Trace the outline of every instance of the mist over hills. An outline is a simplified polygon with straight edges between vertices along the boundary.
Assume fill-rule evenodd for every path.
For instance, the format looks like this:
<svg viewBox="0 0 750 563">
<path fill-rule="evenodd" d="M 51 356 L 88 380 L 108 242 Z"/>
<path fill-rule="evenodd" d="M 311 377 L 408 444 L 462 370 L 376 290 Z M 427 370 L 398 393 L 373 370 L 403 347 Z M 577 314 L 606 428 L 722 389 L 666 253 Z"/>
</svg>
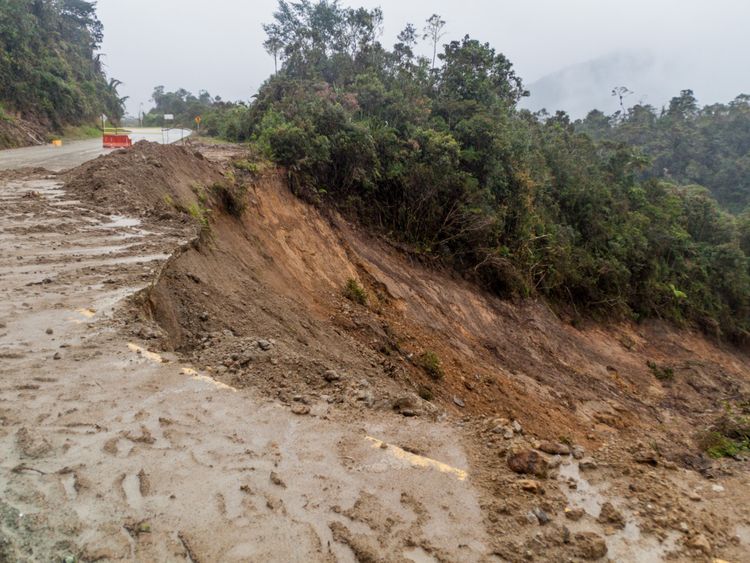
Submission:
<svg viewBox="0 0 750 563">
<path fill-rule="evenodd" d="M 659 108 L 666 104 L 683 89 L 696 89 L 691 84 L 691 71 L 676 61 L 657 57 L 648 51 L 619 51 L 594 59 L 570 66 L 545 76 L 529 84 L 530 97 L 524 99 L 520 105 L 533 111 L 544 109 L 551 113 L 562 109 L 575 118 L 581 118 L 594 108 L 610 114 L 620 110 L 619 100 L 611 94 L 614 87 L 624 86 L 633 92 L 624 101 L 626 108 L 641 102 Z M 735 92 L 726 97 L 730 99 L 740 92 Z M 724 101 L 707 99 L 702 102 Z M 695 91 L 698 96 L 706 92 Z"/>
</svg>

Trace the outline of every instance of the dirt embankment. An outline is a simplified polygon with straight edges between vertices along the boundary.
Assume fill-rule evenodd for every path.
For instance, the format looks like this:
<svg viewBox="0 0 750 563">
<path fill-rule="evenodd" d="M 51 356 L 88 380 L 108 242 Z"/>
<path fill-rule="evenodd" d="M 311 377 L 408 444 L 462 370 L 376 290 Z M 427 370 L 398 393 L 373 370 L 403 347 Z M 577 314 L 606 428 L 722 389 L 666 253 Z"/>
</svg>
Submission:
<svg viewBox="0 0 750 563">
<path fill-rule="evenodd" d="M 342 418 L 365 409 L 395 411 L 393 415 L 451 416 L 463 423 L 476 482 L 483 486 L 487 527 L 498 536 L 496 553 L 504 559 L 578 557 L 595 559 L 602 548 L 594 532 L 565 524 L 571 499 L 563 485 L 544 487 L 536 481 L 520 483 L 505 461 L 548 440 L 555 444 L 544 451 L 580 446 L 597 458 L 586 467 L 614 493 L 642 531 L 651 533 L 679 559 L 746 552 L 734 529 L 750 515 L 707 500 L 701 511 L 691 510 L 690 492 L 675 489 L 669 472 L 686 471 L 681 479 L 700 488 L 701 477 L 746 476 L 747 462 L 712 463 L 697 446 L 697 432 L 710 426 L 726 404 L 741 404 L 750 397 L 750 358 L 743 352 L 660 323 L 570 326 L 540 302 L 513 303 L 499 299 L 448 273 L 428 268 L 329 211 L 324 212 L 293 197 L 278 171 L 250 174 L 177 147 L 143 145 L 88 164 L 68 185 L 99 204 L 158 220 L 189 221 L 197 241 L 179 250 L 142 298 L 141 322 L 132 330 L 176 351 L 197 366 L 235 388 L 251 387 L 267 393 L 304 414 L 313 400 L 323 399 L 339 405 Z M 235 181 L 249 185 L 244 213 L 227 213 L 214 185 Z M 610 537 L 610 554 L 617 552 L 618 517 L 608 524 L 601 515 L 595 532 Z M 356 280 L 367 294 L 360 304 L 344 296 L 348 280 Z M 154 319 L 160 329 L 144 328 Z"/>
<path fill-rule="evenodd" d="M 0 109 L 0 149 L 4 149 L 43 144 L 46 142 L 46 129 L 40 125 L 36 125 L 24 120 L 6 115 Z"/>
</svg>

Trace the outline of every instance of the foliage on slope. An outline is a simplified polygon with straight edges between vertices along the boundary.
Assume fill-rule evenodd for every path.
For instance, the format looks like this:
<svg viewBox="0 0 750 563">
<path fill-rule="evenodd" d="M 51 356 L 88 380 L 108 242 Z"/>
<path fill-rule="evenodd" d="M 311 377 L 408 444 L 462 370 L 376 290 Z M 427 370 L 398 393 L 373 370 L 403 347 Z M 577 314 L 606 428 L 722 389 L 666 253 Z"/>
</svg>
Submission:
<svg viewBox="0 0 750 563">
<path fill-rule="evenodd" d="M 684 184 L 698 184 L 707 187 L 722 206 L 737 213 L 750 207 L 750 95 L 741 95 L 728 104 L 716 104 L 700 107 L 692 91 L 686 90 L 670 101 L 669 106 L 660 111 L 651 106 L 640 104 L 611 116 L 595 111 L 576 124 L 579 131 L 584 132 L 601 143 L 623 143 L 641 151 L 644 158 L 643 178 L 663 178 Z"/>
<path fill-rule="evenodd" d="M 231 140 L 256 142 L 274 162 L 287 167 L 293 190 L 311 200 L 328 202 L 427 257 L 440 260 L 498 293 L 508 295 L 542 295 L 581 314 L 657 317 L 698 325 L 708 332 L 746 341 L 750 328 L 750 217 L 735 217 L 722 210 L 706 189 L 643 175 L 649 164 L 638 150 L 623 143 L 599 143 L 577 129 L 565 114 L 537 115 L 516 108 L 525 91 L 509 60 L 490 46 L 467 36 L 438 48 L 445 23 L 436 15 L 429 19 L 423 36 L 412 24 L 405 28 L 390 51 L 378 41 L 382 11 L 342 8 L 337 1 L 281 1 L 273 23 L 265 26 L 268 36 L 265 46 L 280 66 L 250 106 L 232 106 L 230 119 L 221 110 L 222 134 Z M 427 39 L 440 62 L 416 55 L 419 38 Z"/>
<path fill-rule="evenodd" d="M 95 54 L 102 40 L 102 26 L 96 16 L 94 3 L 81 0 L 0 0 L 0 100 L 6 111 L 30 122 L 54 129 L 95 121 L 102 112 L 112 120 L 119 120 L 123 113 L 122 99 L 117 96 L 118 81 L 105 79 L 100 56 Z"/>
</svg>

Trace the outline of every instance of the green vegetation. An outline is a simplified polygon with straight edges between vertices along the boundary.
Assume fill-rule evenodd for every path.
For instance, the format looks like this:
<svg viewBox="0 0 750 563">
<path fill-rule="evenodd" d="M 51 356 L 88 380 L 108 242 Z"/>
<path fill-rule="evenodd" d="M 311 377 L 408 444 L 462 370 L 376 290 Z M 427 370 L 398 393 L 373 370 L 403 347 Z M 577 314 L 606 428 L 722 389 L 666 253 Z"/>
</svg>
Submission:
<svg viewBox="0 0 750 563">
<path fill-rule="evenodd" d="M 269 37 L 264 46 L 277 62 L 279 71 L 264 84 L 253 104 L 221 104 L 205 96 L 204 126 L 230 141 L 253 142 L 264 155 L 287 169 L 291 190 L 311 202 L 324 202 L 432 260 L 443 263 L 501 296 L 543 296 L 562 309 L 603 318 L 663 318 L 679 324 L 691 324 L 717 336 L 747 343 L 750 331 L 750 211 L 738 217 L 721 208 L 711 193 L 720 195 L 728 208 L 739 209 L 750 195 L 747 139 L 750 134 L 748 100 L 742 96 L 728 106 L 698 109 L 685 92 L 661 115 L 640 109 L 610 118 L 596 113 L 575 124 L 564 114 L 533 114 L 516 106 L 526 92 L 510 61 L 490 46 L 467 36 L 440 46 L 445 24 L 437 14 L 429 18 L 423 32 L 408 24 L 390 50 L 378 41 L 383 15 L 379 9 L 345 8 L 335 1 L 280 2 L 273 21 L 264 27 Z M 431 58 L 417 56 L 417 42 L 428 37 Z M 176 96 L 189 107 L 190 98 L 184 91 Z M 156 104 L 167 111 L 159 90 Z"/>
<path fill-rule="evenodd" d="M 94 55 L 102 40 L 102 26 L 97 18 L 94 3 L 83 0 L 0 0 L 0 99 L 7 111 L 19 114 L 23 118 L 58 131 L 65 126 L 96 122 L 103 112 L 115 123 L 122 117 L 124 100 L 117 95 L 118 80 L 107 80 L 103 71 L 100 55 Z"/>
<path fill-rule="evenodd" d="M 714 458 L 729 457 L 735 457 L 741 454 L 750 452 L 750 403 L 736 405 L 726 404 L 722 415 L 709 431 L 700 436 L 699 441 L 702 448 L 708 455 Z"/>
<path fill-rule="evenodd" d="M 186 209 L 187 213 L 201 225 L 201 232 L 205 233 L 209 231 L 210 229 L 209 217 L 210 211 L 200 203 L 190 203 Z"/>
<path fill-rule="evenodd" d="M 213 185 L 211 189 L 224 211 L 236 218 L 241 218 L 247 206 L 247 189 L 245 185 L 230 181 L 225 181 Z"/>
<path fill-rule="evenodd" d="M 750 95 L 741 95 L 728 104 L 714 104 L 700 108 L 692 90 L 683 90 L 663 111 L 647 105 L 638 105 L 610 116 L 594 110 L 583 120 L 576 123 L 576 129 L 587 134 L 601 145 L 616 143 L 631 147 L 641 160 L 640 178 L 661 178 L 685 185 L 704 185 L 720 204 L 731 211 L 741 212 L 750 206 Z"/>
<path fill-rule="evenodd" d="M 421 354 L 418 360 L 418 364 L 433 380 L 441 380 L 444 376 L 444 372 L 441 361 L 437 354 L 431 351 L 426 351 Z"/>
<path fill-rule="evenodd" d="M 669 381 L 674 379 L 674 371 L 672 367 L 668 366 L 661 366 L 652 361 L 648 361 L 647 365 L 652 372 L 655 377 L 661 381 Z"/>
<path fill-rule="evenodd" d="M 347 282 L 344 289 L 344 296 L 355 303 L 366 306 L 368 301 L 368 297 L 366 291 L 356 279 L 350 278 Z"/>
</svg>

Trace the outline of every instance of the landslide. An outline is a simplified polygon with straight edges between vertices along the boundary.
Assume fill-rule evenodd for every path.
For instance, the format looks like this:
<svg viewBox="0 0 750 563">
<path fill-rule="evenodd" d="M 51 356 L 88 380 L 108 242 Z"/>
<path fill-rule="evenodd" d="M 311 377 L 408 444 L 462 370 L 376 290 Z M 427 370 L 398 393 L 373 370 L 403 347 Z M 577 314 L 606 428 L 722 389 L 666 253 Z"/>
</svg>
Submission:
<svg viewBox="0 0 750 563">
<path fill-rule="evenodd" d="M 642 426 L 660 425 L 665 417 L 684 423 L 671 425 L 670 447 L 692 449 L 692 435 L 687 429 L 710 418 L 725 401 L 738 401 L 750 392 L 748 353 L 661 322 L 571 325 L 538 300 L 508 301 L 495 297 L 447 271 L 432 267 L 347 221 L 332 210 L 318 208 L 295 197 L 287 187 L 282 170 L 248 171 L 230 165 L 241 158 L 241 150 L 203 147 L 202 151 L 143 142 L 132 148 L 101 157 L 68 174 L 66 187 L 101 209 L 138 215 L 148 221 L 171 221 L 184 227 L 194 240 L 177 251 L 143 298 L 149 315 L 164 329 L 162 344 L 180 352 L 231 385 L 261 387 L 283 396 L 316 386 L 327 369 L 351 374 L 352 379 L 371 378 L 371 386 L 416 392 L 451 413 L 515 419 L 541 437 L 555 439 L 565 435 L 585 441 L 592 428 L 638 433 Z M 228 184 L 238 185 L 235 196 L 244 199 L 241 213 L 228 213 L 224 196 Z M 348 280 L 356 280 L 366 291 L 367 303 L 360 304 L 345 297 Z M 258 340 L 265 340 L 275 350 L 269 355 L 252 351 Z M 425 365 L 425 353 L 439 361 L 441 374 L 437 376 Z"/>
<path fill-rule="evenodd" d="M 743 351 L 660 322 L 570 324 L 540 301 L 507 302 L 446 271 L 427 264 L 328 210 L 302 201 L 289 192 L 283 170 L 251 166 L 240 148 L 202 147 L 198 150 L 139 143 L 132 149 L 99 158 L 69 175 L 68 188 L 114 212 L 138 213 L 146 221 L 173 221 L 191 241 L 180 247 L 137 301 L 133 333 L 152 341 L 151 346 L 174 350 L 199 370 L 231 386 L 269 394 L 304 415 L 316 399 L 338 404 L 340 416 L 353 419 L 367 411 L 389 416 L 451 417 L 464 427 L 474 472 L 485 491 L 489 525 L 494 532 L 512 537 L 527 525 L 523 519 L 498 518 L 497 513 L 523 512 L 533 499 L 505 500 L 516 485 L 503 460 L 509 453 L 544 440 L 580 445 L 606 462 L 609 478 L 645 507 L 660 502 L 689 514 L 689 504 L 661 474 L 653 476 L 642 467 L 686 468 L 711 478 L 733 474 L 728 462 L 714 463 L 701 449 L 701 435 L 721 417 L 726 405 L 746 404 L 750 396 L 750 357 Z M 721 519 L 706 510 L 688 517 L 690 525 L 685 550 L 695 536 L 692 518 L 701 519 L 696 528 Z M 714 546 L 730 545 L 728 524 L 704 532 Z M 364 303 L 347 298 L 345 289 L 352 279 L 366 292 Z M 547 510 L 554 512 L 565 506 L 561 496 L 548 493 Z M 511 561 L 518 546 L 510 539 L 497 552 Z M 669 520 L 645 511 L 655 528 L 671 525 Z"/>
</svg>

